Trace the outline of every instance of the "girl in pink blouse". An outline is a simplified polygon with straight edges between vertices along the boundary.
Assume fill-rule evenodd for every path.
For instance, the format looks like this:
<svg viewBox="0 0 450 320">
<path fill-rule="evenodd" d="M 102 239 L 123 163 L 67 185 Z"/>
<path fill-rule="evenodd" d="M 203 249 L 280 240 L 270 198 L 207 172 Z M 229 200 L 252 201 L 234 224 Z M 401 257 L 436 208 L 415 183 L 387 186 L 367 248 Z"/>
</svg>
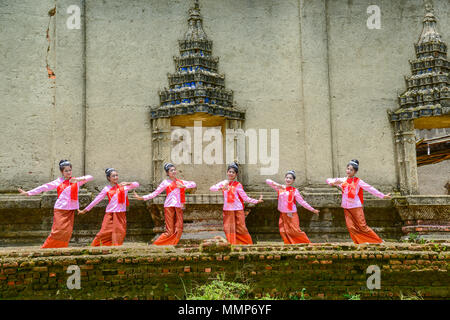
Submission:
<svg viewBox="0 0 450 320">
<path fill-rule="evenodd" d="M 362 206 L 364 201 L 363 198 L 363 190 L 365 190 L 377 197 L 383 199 L 390 199 L 390 193 L 386 195 L 376 189 L 355 176 L 355 175 L 359 168 L 359 160 L 351 160 L 348 164 L 346 170 L 347 178 L 330 178 L 326 180 L 329 185 L 334 186 L 339 186 L 342 192 L 342 201 L 341 205 L 344 209 L 346 224 L 351 237 L 355 244 L 366 243 L 382 243 L 383 241 L 366 223 Z"/>
<path fill-rule="evenodd" d="M 89 211 L 103 199 L 108 195 L 109 202 L 106 208 L 106 213 L 103 220 L 102 225 L 100 230 L 92 242 L 91 246 L 115 246 L 122 245 L 126 235 L 126 209 L 129 204 L 128 195 L 128 191 L 139 187 L 139 182 L 126 182 L 118 183 L 119 178 L 117 171 L 113 168 L 109 168 L 105 170 L 106 177 L 110 184 L 104 187 L 98 196 L 82 211 L 78 210 L 78 214 L 84 214 Z"/>
<path fill-rule="evenodd" d="M 187 189 L 196 188 L 196 182 L 181 180 L 176 178 L 177 171 L 175 166 L 171 163 L 167 163 L 163 166 L 169 179 L 164 179 L 155 191 L 145 196 L 141 197 L 134 193 L 135 199 L 146 201 L 154 198 L 165 190 L 166 192 L 166 198 L 164 204 L 165 232 L 152 243 L 156 245 L 177 245 L 183 233 L 183 210 L 185 207 L 185 190 Z"/>
<path fill-rule="evenodd" d="M 79 188 L 84 184 L 93 179 L 91 175 L 75 178 L 72 177 L 72 164 L 67 160 L 61 160 L 59 163 L 59 168 L 63 176 L 51 182 L 45 184 L 27 192 L 19 188 L 18 191 L 23 195 L 30 196 L 39 194 L 43 192 L 52 190 L 56 188 L 58 197 L 54 206 L 54 212 L 53 223 L 51 233 L 43 244 L 41 248 L 55 248 L 68 247 L 68 246 L 73 230 L 75 211 L 79 208 L 78 195 Z"/>
<path fill-rule="evenodd" d="M 285 181 L 286 185 L 279 184 L 269 179 L 265 182 L 278 192 L 278 210 L 280 211 L 279 228 L 281 236 L 285 244 L 310 243 L 310 241 L 306 234 L 299 228 L 299 220 L 295 201 L 296 201 L 305 208 L 313 213 L 318 214 L 319 210 L 312 208 L 301 196 L 298 190 L 292 186 L 292 185 L 296 178 L 295 171 L 291 170 L 285 174 Z"/>
<path fill-rule="evenodd" d="M 220 182 L 210 188 L 210 191 L 222 191 L 224 196 L 223 215 L 224 231 L 228 241 L 231 244 L 253 244 L 252 239 L 247 229 L 245 224 L 244 201 L 255 204 L 263 202 L 261 194 L 259 200 L 253 199 L 247 196 L 241 184 L 237 181 L 235 179 L 238 173 L 238 164 L 234 162 L 228 166 L 227 173 L 228 179 Z"/>
</svg>

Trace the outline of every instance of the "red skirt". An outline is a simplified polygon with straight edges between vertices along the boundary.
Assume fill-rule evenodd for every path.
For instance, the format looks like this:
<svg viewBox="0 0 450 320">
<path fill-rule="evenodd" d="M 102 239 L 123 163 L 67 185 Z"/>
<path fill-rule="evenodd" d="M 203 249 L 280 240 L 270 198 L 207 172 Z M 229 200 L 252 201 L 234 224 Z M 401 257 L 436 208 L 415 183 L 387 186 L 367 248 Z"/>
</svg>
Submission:
<svg viewBox="0 0 450 320">
<path fill-rule="evenodd" d="M 231 211 L 223 211 L 223 216 L 224 232 L 229 243 L 232 244 L 242 244 L 246 245 L 249 244 L 253 244 L 252 239 L 247 229 L 245 222 L 245 214 L 243 210 Z"/>
<path fill-rule="evenodd" d="M 367 225 L 362 207 L 357 207 L 359 208 L 344 209 L 345 218 L 347 227 L 349 232 L 352 239 L 355 244 L 366 243 L 382 243 L 383 240 Z"/>
<path fill-rule="evenodd" d="M 68 247 L 69 242 L 73 231 L 73 227 L 75 214 L 75 210 L 68 210 L 54 209 L 54 213 L 53 222 L 51 233 L 41 247 L 42 248 L 59 248 Z"/>
<path fill-rule="evenodd" d="M 155 245 L 177 245 L 182 235 L 183 229 L 183 212 L 182 208 L 174 207 L 164 207 L 165 225 L 165 232 L 158 237 L 159 238 L 152 243 Z"/>
<path fill-rule="evenodd" d="M 288 217 L 288 213 L 280 212 L 279 225 L 280 234 L 285 244 L 309 243 L 311 243 L 305 232 L 302 231 L 299 226 L 299 218 L 296 212 L 289 214 L 293 217 Z"/>
<path fill-rule="evenodd" d="M 102 224 L 101 229 L 96 236 L 91 245 L 92 246 L 117 246 L 122 245 L 126 235 L 126 212 L 106 212 Z"/>
</svg>

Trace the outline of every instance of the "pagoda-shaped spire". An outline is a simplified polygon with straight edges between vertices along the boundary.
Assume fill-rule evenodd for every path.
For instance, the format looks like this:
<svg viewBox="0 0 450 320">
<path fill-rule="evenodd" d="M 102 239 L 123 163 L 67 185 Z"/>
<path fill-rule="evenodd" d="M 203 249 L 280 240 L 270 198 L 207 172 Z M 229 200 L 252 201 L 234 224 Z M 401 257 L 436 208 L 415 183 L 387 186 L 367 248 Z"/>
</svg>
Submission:
<svg viewBox="0 0 450 320">
<path fill-rule="evenodd" d="M 169 88 L 159 92 L 160 100 L 160 106 L 151 109 L 151 119 L 172 117 L 178 115 L 191 115 L 199 112 L 217 116 L 222 116 L 229 119 L 244 120 L 246 113 L 233 107 L 233 91 L 225 89 L 225 76 L 218 73 L 218 65 L 219 59 L 212 56 L 212 41 L 208 39 L 206 34 L 203 29 L 203 19 L 200 12 L 199 1 L 195 0 L 193 7 L 189 8 L 188 28 L 182 40 L 179 40 L 179 46 L 180 56 L 174 57 L 175 67 L 175 73 L 168 73 Z"/>
<path fill-rule="evenodd" d="M 418 41 L 415 46 L 416 59 L 409 61 L 411 68 L 412 75 L 405 78 L 407 90 L 399 96 L 399 100 L 400 108 L 391 114 L 391 121 L 406 120 L 432 116 L 438 116 L 450 114 L 450 99 L 448 91 L 449 79 L 449 62 L 447 58 L 447 45 L 443 42 L 441 37 L 437 30 L 437 21 L 433 11 L 432 3 L 428 2 L 425 6 L 426 13 L 423 22 L 423 29 Z"/>
</svg>

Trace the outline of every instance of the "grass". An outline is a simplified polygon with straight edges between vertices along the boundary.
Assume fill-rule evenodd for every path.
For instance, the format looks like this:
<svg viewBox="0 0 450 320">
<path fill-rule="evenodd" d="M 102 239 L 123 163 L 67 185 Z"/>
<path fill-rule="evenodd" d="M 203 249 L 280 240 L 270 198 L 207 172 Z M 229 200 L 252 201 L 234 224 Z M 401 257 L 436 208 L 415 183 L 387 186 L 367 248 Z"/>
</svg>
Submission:
<svg viewBox="0 0 450 320">
<path fill-rule="evenodd" d="M 308 300 L 306 292 L 306 288 L 304 288 L 299 292 L 295 292 L 289 295 L 279 295 L 275 297 L 267 293 L 263 296 L 259 298 L 255 298 L 252 286 L 247 282 L 234 282 L 225 280 L 225 275 L 222 275 L 208 283 L 192 288 L 188 293 L 182 279 L 180 278 L 183 284 L 186 300 Z"/>
</svg>

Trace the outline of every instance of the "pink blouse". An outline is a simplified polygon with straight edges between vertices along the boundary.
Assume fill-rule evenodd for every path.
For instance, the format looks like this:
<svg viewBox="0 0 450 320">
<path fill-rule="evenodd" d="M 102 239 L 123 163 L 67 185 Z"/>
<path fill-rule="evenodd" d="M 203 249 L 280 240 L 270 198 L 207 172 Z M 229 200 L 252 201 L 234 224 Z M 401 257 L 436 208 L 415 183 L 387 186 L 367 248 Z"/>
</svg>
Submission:
<svg viewBox="0 0 450 320">
<path fill-rule="evenodd" d="M 358 196 L 358 193 L 361 188 L 366 191 L 379 198 L 384 198 L 385 194 L 384 194 L 362 180 L 360 178 L 358 184 L 356 187 L 355 195 L 354 199 L 348 197 L 348 189 L 346 188 L 342 194 L 342 199 L 341 206 L 344 208 L 349 209 L 353 208 L 362 207 L 361 201 Z M 329 178 L 325 181 L 330 185 L 333 183 L 338 181 L 342 183 L 348 179 L 346 178 Z M 341 188 L 342 191 L 342 187 L 339 185 Z"/>
<path fill-rule="evenodd" d="M 70 196 L 72 186 L 70 185 L 64 189 L 56 201 L 54 207 L 55 209 L 66 210 L 74 210 L 79 209 L 79 200 L 72 200 Z M 55 180 L 38 187 L 27 192 L 28 195 L 31 196 L 55 189 L 62 183 L 63 183 L 65 179 L 60 177 Z M 77 183 L 78 192 L 80 187 L 89 181 L 90 181 L 94 178 L 89 175 L 77 178 L 83 180 Z"/>
<path fill-rule="evenodd" d="M 116 192 L 111 199 L 108 204 L 106 208 L 106 212 L 126 212 L 126 202 L 124 203 L 118 203 L 118 192 Z M 108 185 L 107 184 L 97 196 L 84 210 L 89 211 L 103 199 L 104 199 L 108 192 L 114 186 Z M 138 182 L 134 182 L 129 185 L 125 186 L 124 185 L 125 196 L 125 200 L 126 198 L 129 190 L 131 190 L 139 187 L 139 183 Z"/>
<path fill-rule="evenodd" d="M 296 205 L 293 205 L 291 210 L 288 209 L 288 201 L 289 191 L 284 191 L 279 194 L 278 203 L 278 209 L 280 212 L 287 213 L 292 213 L 297 212 L 297 208 Z M 314 212 L 314 208 L 311 207 L 302 197 L 297 189 L 296 188 L 294 195 L 295 200 L 301 205 L 308 210 L 312 212 Z M 266 183 L 269 184 L 274 190 L 278 191 L 278 188 L 276 188 L 273 181 L 267 178 Z"/>
<path fill-rule="evenodd" d="M 167 195 L 164 203 L 164 207 L 174 207 L 183 208 L 183 204 L 181 203 L 180 194 L 180 188 L 176 188 Z M 154 198 L 165 190 L 173 181 L 169 179 L 164 179 L 155 191 L 147 195 L 143 196 L 144 200 L 146 201 Z M 182 183 L 187 189 L 196 187 L 196 183 L 192 181 L 181 180 Z"/>
<path fill-rule="evenodd" d="M 227 200 L 228 190 L 223 191 L 224 201 L 223 210 L 226 211 L 237 211 L 242 210 L 244 209 L 242 204 L 237 195 L 235 196 L 234 201 L 233 203 L 228 203 Z M 258 203 L 258 200 L 248 197 L 244 190 L 243 189 L 241 184 L 239 184 L 239 186 L 235 189 L 238 194 L 240 195 L 244 202 L 246 202 L 256 204 Z M 214 192 L 221 191 L 221 189 L 225 184 L 228 180 L 224 180 L 213 186 L 209 190 Z"/>
</svg>

